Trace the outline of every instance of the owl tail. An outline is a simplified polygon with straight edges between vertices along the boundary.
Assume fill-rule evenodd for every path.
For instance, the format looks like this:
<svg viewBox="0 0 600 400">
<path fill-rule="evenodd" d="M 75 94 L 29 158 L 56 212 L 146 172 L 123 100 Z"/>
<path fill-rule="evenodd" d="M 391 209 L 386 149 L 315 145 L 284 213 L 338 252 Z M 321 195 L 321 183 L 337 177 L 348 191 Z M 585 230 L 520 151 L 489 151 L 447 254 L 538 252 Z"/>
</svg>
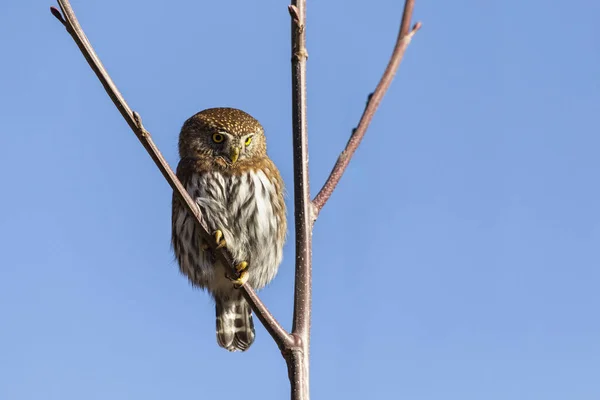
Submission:
<svg viewBox="0 0 600 400">
<path fill-rule="evenodd" d="M 248 349 L 253 342 L 255 337 L 255 331 L 250 307 L 246 301 L 240 296 L 227 299 L 216 299 L 216 331 L 217 341 L 220 346 L 230 351 L 244 351 Z"/>
</svg>

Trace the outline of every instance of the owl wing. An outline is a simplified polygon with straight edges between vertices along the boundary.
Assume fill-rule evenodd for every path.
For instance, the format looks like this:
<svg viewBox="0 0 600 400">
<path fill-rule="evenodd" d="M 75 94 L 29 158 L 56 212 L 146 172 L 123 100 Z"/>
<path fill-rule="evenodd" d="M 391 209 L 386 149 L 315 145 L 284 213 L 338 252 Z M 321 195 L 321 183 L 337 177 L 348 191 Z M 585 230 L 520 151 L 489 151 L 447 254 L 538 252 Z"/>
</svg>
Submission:
<svg viewBox="0 0 600 400">
<path fill-rule="evenodd" d="M 183 158 L 179 163 L 176 170 L 176 175 L 184 188 L 194 200 L 201 196 L 202 189 L 199 185 L 202 180 L 202 176 L 207 171 L 204 165 L 199 160 L 190 158 Z M 172 200 L 172 215 L 173 221 L 176 221 L 176 217 L 180 211 L 185 210 L 186 208 L 182 201 L 174 190 Z M 202 205 L 197 203 L 201 211 L 201 218 L 206 223 L 205 217 L 206 211 Z M 197 179 L 192 182 L 195 176 Z"/>
<path fill-rule="evenodd" d="M 285 194 L 285 186 L 279 170 L 270 158 L 267 158 L 262 162 L 261 169 L 275 186 L 275 191 L 274 195 L 271 199 L 271 202 L 276 215 L 278 232 L 277 233 L 277 241 L 282 246 L 285 241 L 287 232 L 286 207 L 284 198 Z"/>
<path fill-rule="evenodd" d="M 188 184 L 194 172 L 195 162 L 193 159 L 185 158 L 178 163 L 176 170 L 176 175 L 179 180 L 185 189 L 187 189 Z M 173 205 L 177 201 L 181 207 L 181 201 L 175 191 L 173 193 Z"/>
<path fill-rule="evenodd" d="M 179 234 L 177 230 L 178 224 L 177 222 L 185 208 L 176 191 L 173 191 L 172 198 L 172 245 L 176 254 L 180 252 L 181 244 L 178 239 Z M 176 170 L 176 175 L 183 187 L 187 190 L 188 184 L 193 172 L 193 160 L 187 159 L 182 159 L 179 163 Z M 179 224 L 183 224 L 186 221 L 179 221 Z M 186 213 L 185 219 L 189 218 Z"/>
<path fill-rule="evenodd" d="M 210 253 L 201 251 L 201 245 L 202 241 L 198 231 L 199 228 L 194 220 L 194 216 L 189 213 L 179 196 L 174 191 L 172 199 L 172 231 L 171 244 L 179 265 L 180 271 L 189 278 L 190 282 L 196 286 L 205 287 L 208 279 L 207 271 L 211 269 L 214 263 L 214 256 Z M 196 170 L 196 160 L 183 158 L 178 165 L 176 173 L 178 178 L 186 190 L 190 192 L 190 183 L 195 174 L 199 174 Z M 189 193 L 193 197 L 197 197 L 196 193 Z"/>
</svg>

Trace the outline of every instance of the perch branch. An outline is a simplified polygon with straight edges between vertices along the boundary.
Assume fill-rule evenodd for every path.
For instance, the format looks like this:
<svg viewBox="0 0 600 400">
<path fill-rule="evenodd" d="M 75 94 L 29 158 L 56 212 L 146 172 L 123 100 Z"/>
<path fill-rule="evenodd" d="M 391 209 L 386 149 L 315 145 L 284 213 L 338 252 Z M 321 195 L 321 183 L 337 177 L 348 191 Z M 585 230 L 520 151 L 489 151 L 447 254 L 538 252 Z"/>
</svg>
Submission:
<svg viewBox="0 0 600 400">
<path fill-rule="evenodd" d="M 216 244 L 213 237 L 208 232 L 207 227 L 203 224 L 199 209 L 182 185 L 153 141 L 149 132 L 144 128 L 141 118 L 138 113 L 132 111 L 110 77 L 90 43 L 80 25 L 68 0 L 58 0 L 62 13 L 55 7 L 51 7 L 51 12 L 63 25 L 74 40 L 90 66 L 102 84 L 112 101 L 151 157 L 173 190 L 187 210 L 194 216 L 202 235 L 215 253 L 219 260 L 230 267 L 232 274 L 236 273 L 231 254 L 225 249 L 216 249 Z M 293 338 L 277 321 L 258 297 L 255 292 L 249 285 L 245 284 L 240 288 L 255 313 L 282 351 L 294 345 Z"/>
<path fill-rule="evenodd" d="M 400 29 L 394 49 L 387 66 L 374 92 L 369 95 L 366 106 L 357 126 L 353 131 L 345 148 L 339 156 L 333 169 L 325 183 L 313 201 L 314 210 L 314 220 L 316 218 L 330 197 L 345 171 L 353 155 L 360 144 L 379 105 L 390 85 L 403 58 L 404 54 L 414 35 L 421 27 L 421 23 L 417 22 L 409 32 L 409 28 L 414 6 L 414 0 L 406 0 Z"/>
</svg>

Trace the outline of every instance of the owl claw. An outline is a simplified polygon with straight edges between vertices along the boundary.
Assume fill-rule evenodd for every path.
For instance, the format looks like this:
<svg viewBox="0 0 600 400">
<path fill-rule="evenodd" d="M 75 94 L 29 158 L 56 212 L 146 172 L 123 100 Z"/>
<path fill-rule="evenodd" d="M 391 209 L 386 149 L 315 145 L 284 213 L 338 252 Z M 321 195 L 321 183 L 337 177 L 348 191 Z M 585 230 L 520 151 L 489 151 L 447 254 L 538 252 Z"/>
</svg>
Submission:
<svg viewBox="0 0 600 400">
<path fill-rule="evenodd" d="M 248 266 L 248 264 L 246 261 L 242 261 L 236 266 L 236 270 L 238 273 L 242 273 L 243 271 L 247 270 Z"/>
<path fill-rule="evenodd" d="M 232 281 L 234 286 L 234 288 L 238 289 L 246 283 L 249 277 L 249 274 L 247 270 L 248 268 L 248 264 L 246 261 L 242 261 L 237 265 L 235 267 L 236 271 L 238 272 L 239 276 L 238 278 L 232 278 L 227 274 L 226 273 L 226 277 Z"/>
<path fill-rule="evenodd" d="M 238 289 L 244 285 L 248 280 L 249 276 L 248 271 L 242 271 L 239 277 L 239 278 L 233 280 L 234 288 Z"/>
<path fill-rule="evenodd" d="M 226 247 L 226 242 L 223 237 L 223 232 L 220 230 L 216 230 L 214 233 L 216 244 L 217 242 L 217 246 L 216 249 L 220 249 L 221 248 Z"/>
</svg>

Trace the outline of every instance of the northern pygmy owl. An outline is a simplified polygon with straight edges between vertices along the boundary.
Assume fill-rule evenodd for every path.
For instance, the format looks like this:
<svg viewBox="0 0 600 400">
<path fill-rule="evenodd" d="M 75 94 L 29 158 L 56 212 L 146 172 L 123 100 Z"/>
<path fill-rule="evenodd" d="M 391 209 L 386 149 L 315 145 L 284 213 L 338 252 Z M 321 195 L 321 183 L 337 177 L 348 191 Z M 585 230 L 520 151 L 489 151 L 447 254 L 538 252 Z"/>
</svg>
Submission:
<svg viewBox="0 0 600 400">
<path fill-rule="evenodd" d="M 284 187 L 280 173 L 266 152 L 266 140 L 262 125 L 249 114 L 235 108 L 213 108 L 199 112 L 186 121 L 181 130 L 179 140 L 179 154 L 181 159 L 177 168 L 177 176 L 199 208 L 203 219 L 220 247 L 225 246 L 232 253 L 240 277 L 232 282 L 227 268 L 219 262 L 199 234 L 196 222 L 174 194 L 172 202 L 172 244 L 181 272 L 187 276 L 193 285 L 206 289 L 215 300 L 216 312 L 216 332 L 218 345 L 230 351 L 246 351 L 254 340 L 255 334 L 250 308 L 235 284 L 241 284 L 247 281 L 254 289 L 261 289 L 275 277 L 282 258 L 282 250 L 286 234 L 286 211 L 283 197 Z"/>
</svg>

